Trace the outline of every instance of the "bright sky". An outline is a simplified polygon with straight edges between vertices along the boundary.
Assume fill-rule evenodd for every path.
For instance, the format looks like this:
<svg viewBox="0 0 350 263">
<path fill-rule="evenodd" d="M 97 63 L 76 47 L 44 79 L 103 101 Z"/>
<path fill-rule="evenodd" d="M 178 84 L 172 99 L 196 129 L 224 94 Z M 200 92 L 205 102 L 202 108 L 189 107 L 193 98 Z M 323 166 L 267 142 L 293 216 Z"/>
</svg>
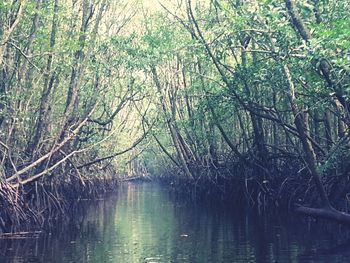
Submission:
<svg viewBox="0 0 350 263">
<path fill-rule="evenodd" d="M 171 10 L 177 9 L 181 4 L 182 6 L 186 3 L 185 2 L 184 0 L 141 0 L 142 3 L 143 1 L 144 6 L 150 9 L 151 10 L 158 10 L 162 9 L 160 3 Z"/>
</svg>

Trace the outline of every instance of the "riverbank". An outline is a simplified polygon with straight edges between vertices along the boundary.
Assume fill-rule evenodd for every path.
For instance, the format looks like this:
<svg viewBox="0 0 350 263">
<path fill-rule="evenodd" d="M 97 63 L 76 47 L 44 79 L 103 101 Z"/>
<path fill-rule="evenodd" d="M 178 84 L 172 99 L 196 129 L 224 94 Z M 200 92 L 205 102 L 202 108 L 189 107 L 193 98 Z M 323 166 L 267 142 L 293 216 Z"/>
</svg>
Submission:
<svg viewBox="0 0 350 263">
<path fill-rule="evenodd" d="M 0 202 L 1 206 L 0 213 L 0 233 L 8 233 L 27 232 L 32 233 L 33 229 L 42 229 L 45 225 L 49 225 L 57 221 L 61 218 L 68 216 L 70 211 L 79 200 L 87 200 L 99 199 L 103 196 L 108 195 L 108 193 L 116 191 L 119 183 L 119 179 L 115 174 L 113 168 L 102 171 L 96 171 L 88 176 L 79 177 L 76 175 L 46 177 L 45 180 L 41 180 L 15 188 L 5 182 L 0 182 Z"/>
<path fill-rule="evenodd" d="M 256 208 L 267 213 L 274 213 L 275 211 L 296 213 L 296 209 L 299 205 L 304 204 L 315 207 L 319 206 L 319 195 L 310 175 L 301 162 L 294 160 L 287 163 L 282 167 L 271 168 L 269 173 L 247 168 L 241 163 L 237 163 L 229 166 L 228 165 L 213 169 L 194 169 L 194 179 L 190 179 L 182 175 L 182 173 L 175 169 L 158 177 L 159 181 L 166 186 L 170 187 L 175 194 L 188 196 L 194 200 L 198 200 L 221 203 L 228 205 L 246 208 Z M 349 182 L 345 176 L 346 172 L 339 170 L 337 175 L 329 175 L 323 178 L 329 198 L 333 206 L 342 211 L 349 213 L 350 209 L 348 196 Z"/>
</svg>

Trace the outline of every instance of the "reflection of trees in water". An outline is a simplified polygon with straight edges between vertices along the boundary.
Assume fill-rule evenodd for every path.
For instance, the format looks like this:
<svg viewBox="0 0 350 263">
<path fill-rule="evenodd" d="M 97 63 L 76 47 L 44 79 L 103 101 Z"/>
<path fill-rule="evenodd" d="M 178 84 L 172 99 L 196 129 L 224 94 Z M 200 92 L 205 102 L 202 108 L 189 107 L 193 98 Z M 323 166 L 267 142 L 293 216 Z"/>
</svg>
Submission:
<svg viewBox="0 0 350 263">
<path fill-rule="evenodd" d="M 344 262 L 346 261 L 345 257 L 350 257 L 350 239 L 341 242 L 340 244 L 332 245 L 328 248 L 321 248 L 309 249 L 298 255 L 298 259 L 302 261 L 311 260 L 313 260 L 313 262 L 330 262 L 332 256 L 338 256 L 339 258 L 343 258 L 344 256 Z"/>
<path fill-rule="evenodd" d="M 100 243 L 107 231 L 115 213 L 115 198 L 110 198 L 106 200 L 96 201 L 84 201 L 73 204 L 68 215 L 64 218 L 54 219 L 44 227 L 43 233 L 37 238 L 13 239 L 0 239 L 0 255 L 2 263 L 29 262 L 73 262 L 88 262 L 88 254 L 89 246 L 94 246 L 94 243 Z"/>
<path fill-rule="evenodd" d="M 155 261 L 164 262 L 198 263 L 225 262 L 331 262 L 338 263 L 350 258 L 349 231 L 344 231 L 335 225 L 325 225 L 311 221 L 308 225 L 288 216 L 261 214 L 235 209 L 231 210 L 226 206 L 195 204 L 172 195 L 160 187 L 150 184 L 139 185 L 128 184 L 118 189 L 118 196 L 101 201 L 83 201 L 78 204 L 72 204 L 69 217 L 55 220 L 55 228 L 46 228 L 45 232 L 37 239 L 13 240 L 0 240 L 0 262 L 8 263 L 21 262 L 97 262 L 123 262 L 127 263 Z"/>
</svg>

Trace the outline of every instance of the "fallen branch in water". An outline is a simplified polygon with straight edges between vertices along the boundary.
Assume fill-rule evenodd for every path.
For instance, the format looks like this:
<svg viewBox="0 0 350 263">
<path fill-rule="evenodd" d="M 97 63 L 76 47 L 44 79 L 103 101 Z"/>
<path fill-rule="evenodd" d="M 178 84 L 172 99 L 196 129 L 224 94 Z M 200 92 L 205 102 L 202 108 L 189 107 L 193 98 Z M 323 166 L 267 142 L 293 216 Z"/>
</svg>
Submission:
<svg viewBox="0 0 350 263">
<path fill-rule="evenodd" d="M 335 221 L 339 223 L 347 224 L 350 225 L 350 214 L 345 213 L 337 210 L 331 207 L 329 208 L 313 208 L 302 206 L 298 206 L 295 208 L 295 212 L 305 215 L 314 217 L 319 218 L 327 219 Z"/>
</svg>

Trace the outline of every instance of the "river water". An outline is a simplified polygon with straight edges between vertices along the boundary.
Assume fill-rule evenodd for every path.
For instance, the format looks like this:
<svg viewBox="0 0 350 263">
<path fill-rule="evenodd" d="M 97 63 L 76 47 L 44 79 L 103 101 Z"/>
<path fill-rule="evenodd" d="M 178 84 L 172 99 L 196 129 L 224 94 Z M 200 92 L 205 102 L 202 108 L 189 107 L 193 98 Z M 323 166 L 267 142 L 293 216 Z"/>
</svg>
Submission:
<svg viewBox="0 0 350 263">
<path fill-rule="evenodd" d="M 0 262 L 38 262 L 49 263 L 70 262 L 75 263 L 81 262 L 102 263 L 106 262 L 131 263 L 215 263 L 228 262 L 261 263 L 274 262 L 278 263 L 291 262 L 295 263 L 300 262 L 331 263 L 350 262 L 350 235 L 347 229 L 336 226 L 323 225 L 319 223 L 303 221 L 292 218 L 258 216 L 254 213 L 242 212 L 236 208 L 230 209 L 216 205 L 195 204 L 187 200 L 180 200 L 156 184 L 146 183 L 142 184 L 123 184 L 116 195 L 96 202 L 87 201 L 88 205 L 83 212 L 76 212 L 76 216 L 68 223 L 60 225 L 54 230 L 45 232 L 36 238 L 0 240 Z"/>
</svg>

